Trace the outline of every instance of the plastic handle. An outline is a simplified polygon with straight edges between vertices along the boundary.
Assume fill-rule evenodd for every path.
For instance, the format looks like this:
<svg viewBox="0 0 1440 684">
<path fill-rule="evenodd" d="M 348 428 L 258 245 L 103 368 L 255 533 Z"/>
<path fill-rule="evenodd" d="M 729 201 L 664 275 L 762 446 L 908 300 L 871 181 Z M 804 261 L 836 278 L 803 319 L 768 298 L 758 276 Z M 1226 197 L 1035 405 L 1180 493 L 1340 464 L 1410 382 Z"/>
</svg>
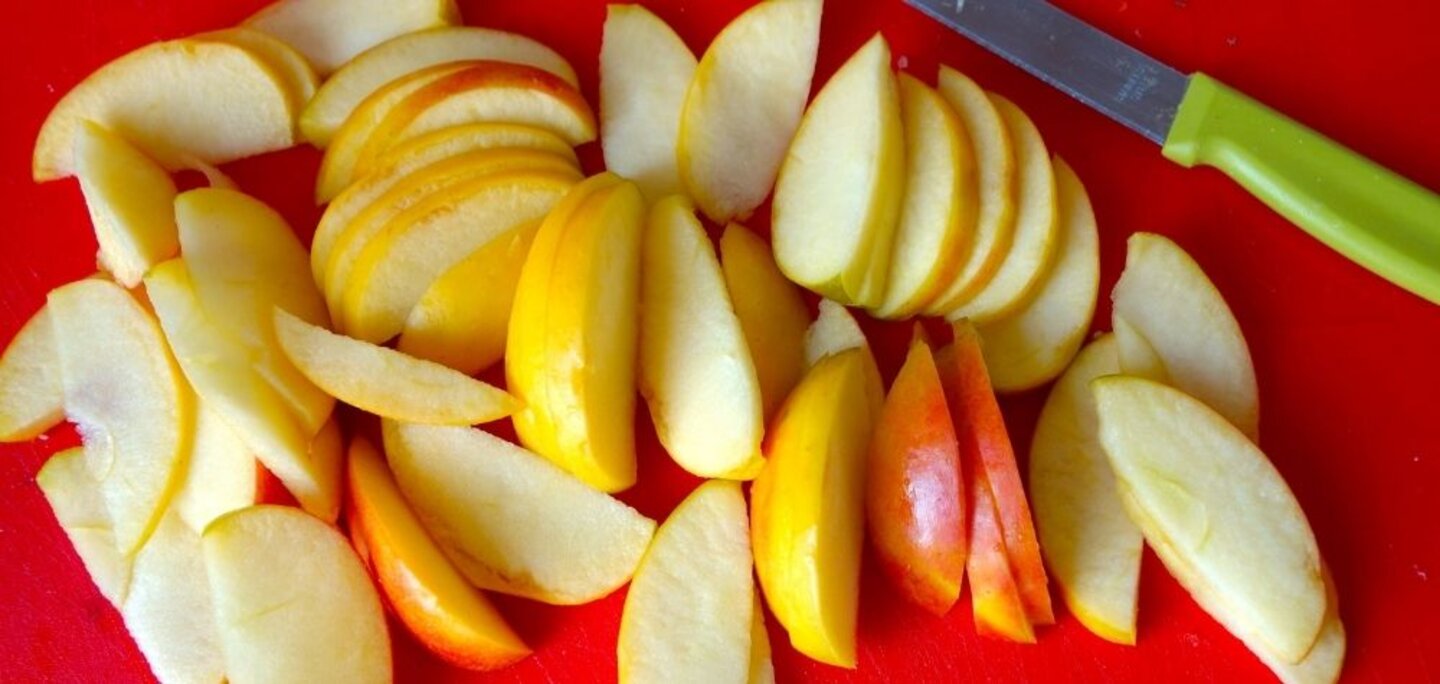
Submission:
<svg viewBox="0 0 1440 684">
<path fill-rule="evenodd" d="M 1193 74 L 1163 149 L 1164 156 L 1184 166 L 1207 165 L 1221 170 L 1273 209 L 1340 253 L 1396 284 L 1440 305 L 1440 197 L 1204 74 Z"/>
</svg>

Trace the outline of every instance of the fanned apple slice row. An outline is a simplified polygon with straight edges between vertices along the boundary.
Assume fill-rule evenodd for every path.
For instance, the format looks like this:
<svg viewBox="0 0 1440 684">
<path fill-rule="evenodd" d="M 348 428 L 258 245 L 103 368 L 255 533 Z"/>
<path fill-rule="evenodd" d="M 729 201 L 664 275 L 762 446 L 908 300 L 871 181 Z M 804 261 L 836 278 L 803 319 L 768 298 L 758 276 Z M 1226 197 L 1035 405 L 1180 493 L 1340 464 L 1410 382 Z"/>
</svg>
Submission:
<svg viewBox="0 0 1440 684">
<path fill-rule="evenodd" d="M 365 99 L 388 83 L 416 71 L 441 64 L 470 60 L 486 60 L 528 65 L 547 71 L 578 87 L 578 80 L 573 69 L 565 59 L 548 47 L 525 36 L 493 29 L 465 26 L 445 26 L 399 35 L 357 55 L 328 78 L 305 109 L 300 119 L 300 128 L 305 139 L 320 148 L 325 148 L 348 117 Z"/>
<path fill-rule="evenodd" d="M 52 455 L 36 475 L 36 482 L 52 510 L 57 521 L 71 543 L 90 577 L 102 596 L 118 609 L 123 602 L 129 586 L 133 559 L 125 557 L 116 546 L 113 525 L 96 480 L 88 471 L 83 447 L 76 447 Z"/>
<path fill-rule="evenodd" d="M 461 16 L 453 0 L 279 0 L 244 20 L 244 25 L 276 37 L 298 50 L 321 75 L 327 75 L 367 50 L 397 36 L 434 27 L 461 23 Z"/>
<path fill-rule="evenodd" d="M 725 228 L 719 243 L 721 265 L 731 301 L 746 338 L 761 390 L 764 417 L 767 423 L 805 372 L 805 335 L 810 323 L 810 312 L 797 287 L 785 278 L 774 261 L 770 247 L 765 241 L 743 226 L 732 223 Z"/>
<path fill-rule="evenodd" d="M 99 248 L 98 260 L 102 268 L 128 289 L 137 286 L 151 267 L 175 255 L 179 248 L 174 212 L 176 187 L 169 173 L 124 139 L 98 124 L 88 120 L 80 122 L 75 134 L 74 164 Z"/>
<path fill-rule="evenodd" d="M 225 43 L 248 50 L 262 59 L 285 80 L 293 111 L 298 115 L 302 112 L 319 87 L 319 77 L 304 55 L 285 42 L 268 34 L 252 28 L 235 27 L 191 36 L 190 40 Z"/>
<path fill-rule="evenodd" d="M 166 514 L 149 540 L 136 555 L 128 591 L 120 609 L 126 627 L 157 679 L 162 682 L 223 682 L 226 674 L 215 611 L 205 567 L 200 534 L 187 525 L 173 511 Z"/>
<path fill-rule="evenodd" d="M 641 5 L 610 4 L 607 9 L 599 60 L 601 137 L 606 168 L 635 182 L 650 202 L 684 191 L 678 172 L 676 148 L 682 111 L 698 63 L 696 57 L 669 25 Z"/>
<path fill-rule="evenodd" d="M 64 419 L 64 394 L 53 323 L 47 306 L 43 305 L 16 334 L 0 357 L 0 442 L 15 442 L 28 441 L 55 426 Z"/>
<path fill-rule="evenodd" d="M 704 214 L 717 224 L 748 217 L 768 196 L 804 110 L 814 73 L 823 5 L 821 0 L 767 0 L 750 8 L 730 22 L 712 42 L 700 60 L 686 96 L 677 143 L 677 159 L 681 180 Z"/>
</svg>

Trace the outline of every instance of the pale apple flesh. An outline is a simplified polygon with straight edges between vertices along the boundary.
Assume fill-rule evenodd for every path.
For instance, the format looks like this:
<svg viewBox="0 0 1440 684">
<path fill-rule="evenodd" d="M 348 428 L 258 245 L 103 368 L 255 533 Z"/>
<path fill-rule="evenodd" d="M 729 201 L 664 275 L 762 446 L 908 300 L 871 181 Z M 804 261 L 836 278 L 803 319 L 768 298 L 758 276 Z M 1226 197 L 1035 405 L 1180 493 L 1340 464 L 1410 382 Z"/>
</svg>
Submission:
<svg viewBox="0 0 1440 684">
<path fill-rule="evenodd" d="M 184 479 L 172 504 L 173 509 L 185 523 L 199 533 L 214 519 L 225 513 L 259 503 L 263 485 L 262 470 L 251 450 L 223 417 L 202 400 L 197 402 L 196 423 L 192 448 Z"/>
<path fill-rule="evenodd" d="M 434 27 L 462 23 L 454 0 L 420 0 L 401 2 L 381 0 L 279 0 L 244 20 L 244 25 L 274 36 L 299 50 L 321 75 L 329 74 L 366 50 L 397 36 Z"/>
<path fill-rule="evenodd" d="M 47 307 L 43 306 L 19 330 L 0 357 L 0 442 L 16 442 L 27 441 L 45 432 L 64 419 L 64 393 L 53 324 Z"/>
<path fill-rule="evenodd" d="M 768 422 L 805 372 L 805 335 L 810 323 L 810 313 L 798 289 L 784 277 L 775 264 L 768 244 L 745 227 L 734 223 L 726 227 L 719 244 L 721 264 L 731 302 L 743 330 L 760 386 L 764 416 Z"/>
<path fill-rule="evenodd" d="M 293 112 L 302 112 L 319 87 L 319 77 L 304 55 L 282 40 L 252 28 L 235 27 L 194 35 L 191 39 L 231 44 L 249 51 L 259 57 L 279 75 L 285 83 Z"/>
<path fill-rule="evenodd" d="M 867 361 L 867 392 L 873 412 L 878 416 L 885 397 L 884 384 L 864 333 L 857 321 L 847 308 L 831 300 L 822 299 L 819 305 L 818 315 L 805 333 L 804 348 L 807 369 L 813 367 L 825 358 L 850 349 L 864 349 Z"/>
<path fill-rule="evenodd" d="M 607 169 L 635 181 L 645 196 L 652 202 L 684 190 L 677 166 L 676 143 L 685 99 L 698 63 L 696 57 L 667 23 L 640 5 L 608 5 L 599 60 L 601 140 Z"/>
<path fill-rule="evenodd" d="M 133 559 L 122 555 L 116 545 L 112 522 L 99 489 L 99 483 L 88 471 L 82 446 L 53 454 L 37 474 L 35 480 L 60 525 L 99 592 L 105 599 L 118 608 L 123 602 L 129 586 Z"/>
<path fill-rule="evenodd" d="M 163 518 L 152 535 L 135 557 L 128 591 L 119 609 L 127 629 L 158 680 L 164 682 L 222 682 L 227 676 L 211 593 L 204 561 L 200 534 L 171 512 Z"/>
<path fill-rule="evenodd" d="M 127 289 L 137 286 L 150 267 L 175 255 L 179 248 L 174 212 L 175 184 L 167 172 L 134 146 L 100 125 L 87 120 L 81 122 L 75 134 L 74 165 L 99 246 L 99 264 Z"/>
</svg>

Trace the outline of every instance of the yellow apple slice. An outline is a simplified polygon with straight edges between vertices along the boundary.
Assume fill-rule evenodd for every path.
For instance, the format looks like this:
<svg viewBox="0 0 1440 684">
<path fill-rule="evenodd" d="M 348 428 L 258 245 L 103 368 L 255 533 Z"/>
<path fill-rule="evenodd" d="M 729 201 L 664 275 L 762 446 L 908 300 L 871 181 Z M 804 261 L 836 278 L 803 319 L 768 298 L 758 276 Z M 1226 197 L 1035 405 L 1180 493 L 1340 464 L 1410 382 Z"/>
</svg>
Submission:
<svg viewBox="0 0 1440 684">
<path fill-rule="evenodd" d="M 676 143 L 685 99 L 697 66 L 696 57 L 670 26 L 650 11 L 638 5 L 610 4 L 607 9 L 599 60 L 601 138 L 606 166 L 609 170 L 633 180 L 650 202 L 683 191 L 677 166 Z"/>
<path fill-rule="evenodd" d="M 36 482 L 51 508 L 60 526 L 70 541 L 91 579 L 103 597 L 117 608 L 122 604 L 130 581 L 132 560 L 122 555 L 116 545 L 113 527 L 97 482 L 89 473 L 83 448 L 77 447 L 53 454 L 36 475 Z"/>
<path fill-rule="evenodd" d="M 1145 379 L 1116 376 L 1093 381 L 1102 442 L 1127 506 L 1140 514 L 1131 516 L 1147 536 L 1161 538 L 1184 560 L 1184 565 L 1216 593 L 1218 600 L 1206 608 L 1221 611 L 1223 622 L 1245 624 L 1283 662 L 1296 663 L 1312 649 L 1324 621 L 1327 602 L 1318 547 L 1306 517 L 1279 473 L 1259 449 L 1219 413 L 1181 391 Z"/>
<path fill-rule="evenodd" d="M 479 587 L 564 606 L 585 603 L 607 595 L 629 580 L 651 540 L 656 524 L 616 499 L 599 492 L 540 457 L 493 435 L 469 428 L 423 426 L 384 421 L 385 447 L 398 484 L 431 535 L 470 582 Z"/>
<path fill-rule="evenodd" d="M 618 637 L 618 669 L 620 682 L 749 681 L 756 605 L 746 503 L 738 483 L 712 479 L 696 488 L 670 515 L 659 529 L 639 566 L 627 594 Z"/>
<path fill-rule="evenodd" d="M 299 124 L 304 138 L 316 146 L 324 149 L 349 116 L 365 99 L 388 83 L 413 72 L 440 64 L 470 60 L 487 60 L 529 65 L 554 74 L 572 85 L 579 86 L 574 70 L 564 58 L 548 47 L 526 36 L 492 29 L 466 26 L 444 26 L 397 36 L 357 55 L 328 78 L 302 113 Z"/>
<path fill-rule="evenodd" d="M 1112 311 L 1112 324 L 1116 341 L 1119 363 L 1125 374 L 1148 379 L 1165 384 L 1173 384 L 1158 353 L 1150 343 L 1123 315 Z"/>
<path fill-rule="evenodd" d="M 975 224 L 969 248 L 954 278 L 924 310 L 926 315 L 941 316 L 973 297 L 991 278 L 1009 250 L 1015 225 L 1017 170 L 1015 142 L 991 99 L 974 81 L 954 69 L 941 65 L 937 89 L 960 117 L 975 156 L 976 182 L 978 187 Z"/>
<path fill-rule="evenodd" d="M 77 426 L 87 446 L 86 459 L 91 475 L 95 477 L 113 522 L 116 544 L 124 556 L 132 555 L 150 535 L 183 478 L 193 432 L 193 402 L 156 321 L 128 292 L 112 282 L 90 278 L 52 290 L 47 301 L 57 344 L 66 414 Z"/>
<path fill-rule="evenodd" d="M 1211 406 L 1254 440 L 1258 434 L 1258 394 L 1254 368 L 1245 338 L 1224 298 L 1193 258 L 1170 239 L 1151 233 L 1136 233 L 1129 238 L 1125 269 L 1112 294 L 1115 315 L 1123 318 L 1153 349 L 1173 386 Z M 1127 356 L 1122 354 L 1122 367 L 1128 373 Z"/>
<path fill-rule="evenodd" d="M 817 317 L 807 330 L 805 336 L 805 356 L 807 368 L 812 368 L 825 358 L 852 349 L 863 349 L 867 360 L 867 389 L 874 411 L 878 415 L 884 400 L 885 388 L 866 336 L 849 310 L 834 301 L 821 299 Z"/>
<path fill-rule="evenodd" d="M 522 271 L 513 306 L 506 361 L 508 388 L 526 405 L 513 417 L 521 442 L 600 491 L 617 492 L 635 484 L 636 460 L 633 425 L 637 351 L 639 290 L 644 201 L 635 185 L 606 173 L 578 185 L 570 192 L 583 207 L 564 200 L 541 226 Z"/>
<path fill-rule="evenodd" d="M 892 319 L 912 317 L 936 298 L 954 279 L 969 251 L 978 203 L 974 153 L 963 122 L 943 97 L 936 91 L 908 74 L 899 74 L 899 87 L 905 146 L 905 175 L 903 201 L 897 225 L 884 300 L 873 311 L 878 317 Z"/>
<path fill-rule="evenodd" d="M 242 509 L 219 518 L 206 529 L 202 539 L 204 561 L 213 598 L 227 678 L 233 683 L 342 681 L 347 682 L 390 682 L 392 678 L 390 644 L 380 598 L 359 559 L 339 531 L 296 508 L 266 505 Z"/>
<path fill-rule="evenodd" d="M 42 306 L 16 334 L 0 357 L 0 442 L 16 442 L 27 441 L 47 431 L 64 418 L 64 395 L 53 324 L 47 307 Z"/>
<path fill-rule="evenodd" d="M 129 589 L 120 609 L 126 627 L 157 679 L 162 682 L 223 682 L 226 674 L 214 609 L 202 551 L 200 534 L 186 524 L 172 511 L 162 519 L 151 537 L 135 557 Z"/>
<path fill-rule="evenodd" d="M 33 179 L 42 182 L 74 174 L 74 139 L 82 121 L 92 120 L 131 142 L 170 171 L 186 167 L 189 157 L 215 164 L 293 146 L 293 123 L 296 112 L 291 106 L 284 79 L 254 53 L 231 44 L 188 41 L 174 41 L 147 45 L 98 69 L 68 93 L 52 110 L 36 140 L 33 161 Z"/>
<path fill-rule="evenodd" d="M 1099 286 L 1099 237 L 1094 213 L 1086 190 L 1072 169 L 1057 157 L 1054 162 L 1059 234 L 1057 239 L 1055 261 L 1042 281 L 1036 286 L 1037 294 L 1030 302 L 1002 319 L 976 326 L 984 342 L 985 363 L 995 390 L 1002 392 L 1017 392 L 1043 385 L 1063 372 L 1082 344 L 1093 319 Z"/>
<path fill-rule="evenodd" d="M 197 406 L 196 424 L 192 449 L 184 480 L 172 504 L 174 510 L 185 523 L 198 532 L 203 530 L 212 520 L 230 511 L 256 504 L 261 492 L 260 468 L 251 450 L 220 414 L 202 401 Z"/>
<path fill-rule="evenodd" d="M 136 287 L 150 267 L 175 255 L 179 248 L 174 212 L 175 184 L 167 172 L 143 153 L 126 141 L 98 124 L 87 120 L 80 123 L 74 135 L 74 170 L 80 184 L 99 246 L 98 260 L 102 268 L 128 289 Z"/>
<path fill-rule="evenodd" d="M 792 281 L 846 305 L 878 306 L 884 296 L 894 235 L 904 191 L 905 171 L 905 146 L 897 86 L 890 65 L 890 50 L 882 35 L 877 34 L 843 64 L 816 96 L 801 122 L 778 176 L 772 218 L 772 238 L 777 264 Z"/>
<path fill-rule="evenodd" d="M 461 23 L 460 13 L 453 0 L 280 0 L 246 19 L 244 25 L 276 37 L 300 51 L 321 75 L 329 74 L 368 49 L 400 35 L 434 27 Z"/>
<path fill-rule="evenodd" d="M 191 36 L 188 40 L 231 44 L 251 52 L 267 63 L 285 82 L 292 109 L 297 114 L 302 112 L 319 87 L 319 79 L 314 69 L 302 54 L 285 42 L 258 30 L 242 27 L 236 27 Z"/>
<path fill-rule="evenodd" d="M 729 296 L 744 333 L 760 386 L 764 417 L 768 423 L 805 371 L 805 334 L 810 322 L 809 310 L 796 287 L 785 278 L 774 261 L 769 245 L 742 225 L 732 223 L 725 228 L 719 243 L 720 258 Z"/>
<path fill-rule="evenodd" d="M 818 49 L 822 0 L 772 0 L 756 4 L 734 19 L 716 36 L 699 62 L 685 99 L 679 129 L 676 152 L 680 178 L 705 215 L 717 223 L 746 218 L 769 194 L 802 115 L 810 91 Z"/>
<path fill-rule="evenodd" d="M 1143 539 L 1139 528 L 1128 518 L 1116 491 L 1114 476 L 1099 440 L 1099 425 L 1090 383 L 1095 378 L 1119 373 L 1115 338 L 1108 335 L 1088 344 L 1052 389 L 1037 424 L 1031 448 L 1029 471 L 1030 498 L 1041 549 L 1067 607 L 1089 631 L 1111 642 L 1134 645 L 1140 566 Z"/>
<path fill-rule="evenodd" d="M 753 607 L 752 612 L 750 666 L 747 680 L 747 684 L 775 684 L 775 678 L 770 641 L 765 625 L 764 614 L 758 586 L 752 594 Z"/>
<path fill-rule="evenodd" d="M 348 482 L 353 504 L 350 510 L 350 533 L 392 609 L 422 644 L 450 663 L 470 670 L 493 670 L 523 659 L 530 651 L 487 598 L 464 579 L 430 537 L 403 497 L 381 454 L 371 443 L 359 438 L 349 446 Z"/>
</svg>

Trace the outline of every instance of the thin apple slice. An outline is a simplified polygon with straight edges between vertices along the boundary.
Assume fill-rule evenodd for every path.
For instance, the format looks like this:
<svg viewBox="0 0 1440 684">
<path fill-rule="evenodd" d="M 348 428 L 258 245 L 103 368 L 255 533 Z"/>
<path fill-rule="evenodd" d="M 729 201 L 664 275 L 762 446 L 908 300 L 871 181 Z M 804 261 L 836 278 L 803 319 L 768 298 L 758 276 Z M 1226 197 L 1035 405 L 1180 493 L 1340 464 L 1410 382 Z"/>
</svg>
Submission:
<svg viewBox="0 0 1440 684">
<path fill-rule="evenodd" d="M 156 321 L 128 292 L 112 282 L 90 278 L 57 288 L 49 294 L 48 305 L 58 349 L 66 415 L 77 426 L 87 446 L 86 459 L 91 475 L 96 478 L 113 523 L 116 544 L 124 556 L 132 555 L 150 535 L 183 478 L 194 426 L 192 395 L 186 386 Z"/>
<path fill-rule="evenodd" d="M 1112 322 L 1120 367 L 1128 375 L 1145 378 L 1164 384 L 1174 385 L 1159 354 L 1146 338 L 1121 314 L 1112 311 Z"/>
<path fill-rule="evenodd" d="M 995 389 L 1001 392 L 1016 392 L 1037 387 L 1060 375 L 1078 351 L 1091 325 L 1096 305 L 1100 275 L 1098 230 L 1091 203 L 1083 185 L 1070 167 L 1057 157 L 1054 161 L 1059 231 L 1055 261 L 1030 302 L 1002 319 L 976 325 L 984 343 L 985 362 Z"/>
<path fill-rule="evenodd" d="M 430 537 L 402 495 L 381 454 L 372 444 L 360 438 L 352 442 L 349 450 L 350 532 L 390 606 L 421 643 L 451 664 L 471 670 L 493 670 L 509 665 L 531 653 L 487 598 L 464 579 Z"/>
<path fill-rule="evenodd" d="M 302 112 L 319 87 L 319 77 L 304 55 L 285 42 L 259 30 L 243 27 L 234 27 L 190 36 L 188 40 L 231 44 L 251 52 L 260 58 L 284 80 L 293 112 L 298 113 Z"/>
<path fill-rule="evenodd" d="M 365 99 L 388 83 L 416 71 L 446 63 L 470 60 L 487 60 L 529 65 L 549 72 L 576 86 L 578 82 L 574 70 L 564 58 L 548 47 L 526 36 L 492 29 L 467 26 L 445 26 L 399 35 L 357 55 L 329 77 L 302 113 L 299 123 L 304 138 L 319 148 L 326 147 L 342 124 Z"/>
<path fill-rule="evenodd" d="M 867 390 L 874 413 L 878 415 L 885 400 L 885 388 L 867 339 L 853 315 L 842 305 L 827 299 L 822 299 L 819 305 L 818 316 L 805 333 L 805 356 L 807 368 L 813 367 L 825 358 L 856 347 L 865 350 L 867 359 Z"/>
<path fill-rule="evenodd" d="M 599 492 L 540 457 L 493 435 L 469 428 L 423 426 L 384 421 L 385 447 L 398 484 L 429 532 L 469 581 L 482 588 L 565 606 L 586 603 L 607 595 L 629 580 L 651 540 L 656 524 L 616 499 Z"/>
<path fill-rule="evenodd" d="M 871 307 L 880 305 L 885 294 L 894 235 L 905 189 L 905 142 L 899 100 L 888 44 L 878 33 L 847 60 L 818 93 L 803 118 L 781 168 L 776 186 L 772 220 L 772 238 L 777 264 L 792 281 L 846 305 Z"/>
<path fill-rule="evenodd" d="M 1255 371 L 1245 338 L 1225 299 L 1192 257 L 1170 239 L 1151 233 L 1136 233 L 1129 238 L 1125 269 L 1113 292 L 1114 311 L 1152 347 L 1173 386 L 1214 408 L 1253 440 L 1257 438 L 1259 413 Z M 1129 373 L 1128 356 L 1121 354 L 1122 369 Z"/>
<path fill-rule="evenodd" d="M 130 582 L 132 559 L 122 555 L 117 547 L 112 522 L 99 488 L 99 483 L 88 471 L 83 447 L 76 447 L 52 455 L 36 475 L 36 482 L 94 584 L 105 599 L 118 608 L 123 602 Z"/>
<path fill-rule="evenodd" d="M 339 531 L 295 508 L 265 505 L 234 511 L 214 521 L 202 535 L 203 557 L 213 598 L 227 678 L 234 683 L 339 681 L 350 682 L 390 682 L 392 678 L 390 644 L 380 598 L 359 559 Z"/>
<path fill-rule="evenodd" d="M 698 64 L 694 54 L 667 23 L 640 5 L 610 4 L 607 9 L 599 60 L 601 140 L 607 169 L 635 181 L 645 196 L 652 202 L 684 190 L 677 166 L 676 146 L 685 99 Z"/>
<path fill-rule="evenodd" d="M 737 483 L 715 480 L 700 485 L 676 508 L 656 532 L 650 546 L 635 573 L 625 601 L 617 647 L 620 682 L 748 681 L 751 665 L 756 604 L 752 572 L 752 559 L 745 499 Z"/>
<path fill-rule="evenodd" d="M 461 23 L 461 16 L 453 0 L 302 0 L 279 0 L 246 19 L 243 25 L 262 31 L 287 43 L 303 54 L 321 75 L 329 74 L 363 52 L 396 36 L 434 27 Z"/>
<path fill-rule="evenodd" d="M 1128 518 L 1116 491 L 1114 475 L 1099 440 L 1099 427 L 1090 381 L 1120 372 L 1115 337 L 1107 335 L 1087 345 L 1052 389 L 1039 418 L 1031 448 L 1029 485 L 1036 527 L 1044 557 L 1067 607 L 1089 631 L 1111 642 L 1130 645 L 1135 643 L 1140 563 L 1143 541 L 1140 529 Z"/>
<path fill-rule="evenodd" d="M 1199 400 L 1167 386 L 1140 378 L 1112 377 L 1093 381 L 1100 425 L 1100 436 L 1128 510 L 1147 538 L 1162 538 L 1181 559 L 1184 565 L 1215 592 L 1217 600 L 1203 607 L 1222 613 L 1221 622 L 1245 624 L 1282 661 L 1295 664 L 1313 647 L 1323 625 L 1327 602 L 1318 547 L 1306 517 L 1278 471 L 1244 433 Z"/>
<path fill-rule="evenodd" d="M 16 442 L 27 441 L 49 430 L 64 419 L 64 394 L 53 323 L 47 306 L 42 306 L 16 334 L 0 357 L 0 442 Z"/>
<path fill-rule="evenodd" d="M 643 243 L 639 387 L 648 404 L 660 442 L 675 461 L 692 474 L 708 478 L 752 479 L 764 464 L 760 449 L 765 426 L 759 381 L 740 322 L 735 313 L 711 242 L 688 200 L 675 194 L 657 203 L 651 211 Z"/>
<path fill-rule="evenodd" d="M 190 528 L 200 533 L 213 520 L 222 514 L 259 503 L 263 483 L 261 469 L 252 451 L 223 417 L 203 401 L 198 403 L 193 444 L 184 480 L 172 504 L 174 510 Z"/>
<path fill-rule="evenodd" d="M 718 224 L 748 217 L 770 192 L 804 110 L 814 73 L 823 5 L 822 0 L 774 0 L 756 4 L 730 22 L 712 42 L 700 60 L 685 99 L 677 142 L 677 163 L 682 181 L 705 215 Z"/>
<path fill-rule="evenodd" d="M 172 512 L 163 518 L 150 538 L 135 557 L 129 589 L 120 609 L 126 627 L 157 679 L 162 682 L 223 682 L 226 676 L 215 612 L 203 557 L 200 535 Z"/>
<path fill-rule="evenodd" d="M 127 289 L 137 286 L 150 267 L 175 255 L 179 249 L 174 213 L 175 184 L 166 171 L 127 141 L 100 125 L 87 120 L 80 123 L 74 135 L 74 169 L 82 190 L 99 247 L 98 263 Z"/>
<path fill-rule="evenodd" d="M 1015 577 L 1017 568 L 1005 542 L 1001 513 L 987 473 L 981 468 L 972 468 L 973 477 L 970 488 L 972 499 L 969 555 L 966 568 L 970 578 L 973 617 L 977 633 L 1026 644 L 1035 643 L 1034 625 L 1028 615 L 1027 607 Z"/>
<path fill-rule="evenodd" d="M 769 245 L 745 227 L 732 223 L 725 228 L 719 243 L 721 265 L 731 301 L 744 333 L 760 386 L 764 416 L 767 423 L 805 372 L 805 335 L 810 323 L 809 311 L 798 289 L 784 277 L 775 263 Z"/>
<path fill-rule="evenodd" d="M 34 152 L 32 174 L 39 183 L 73 175 L 75 138 L 82 121 L 91 120 L 122 136 L 170 171 L 186 167 L 190 158 L 217 164 L 294 145 L 293 121 L 297 113 L 291 106 L 283 79 L 256 54 L 230 44 L 187 41 L 173 41 L 147 45 L 100 68 L 71 90 L 53 109 L 39 133 Z"/>
</svg>

